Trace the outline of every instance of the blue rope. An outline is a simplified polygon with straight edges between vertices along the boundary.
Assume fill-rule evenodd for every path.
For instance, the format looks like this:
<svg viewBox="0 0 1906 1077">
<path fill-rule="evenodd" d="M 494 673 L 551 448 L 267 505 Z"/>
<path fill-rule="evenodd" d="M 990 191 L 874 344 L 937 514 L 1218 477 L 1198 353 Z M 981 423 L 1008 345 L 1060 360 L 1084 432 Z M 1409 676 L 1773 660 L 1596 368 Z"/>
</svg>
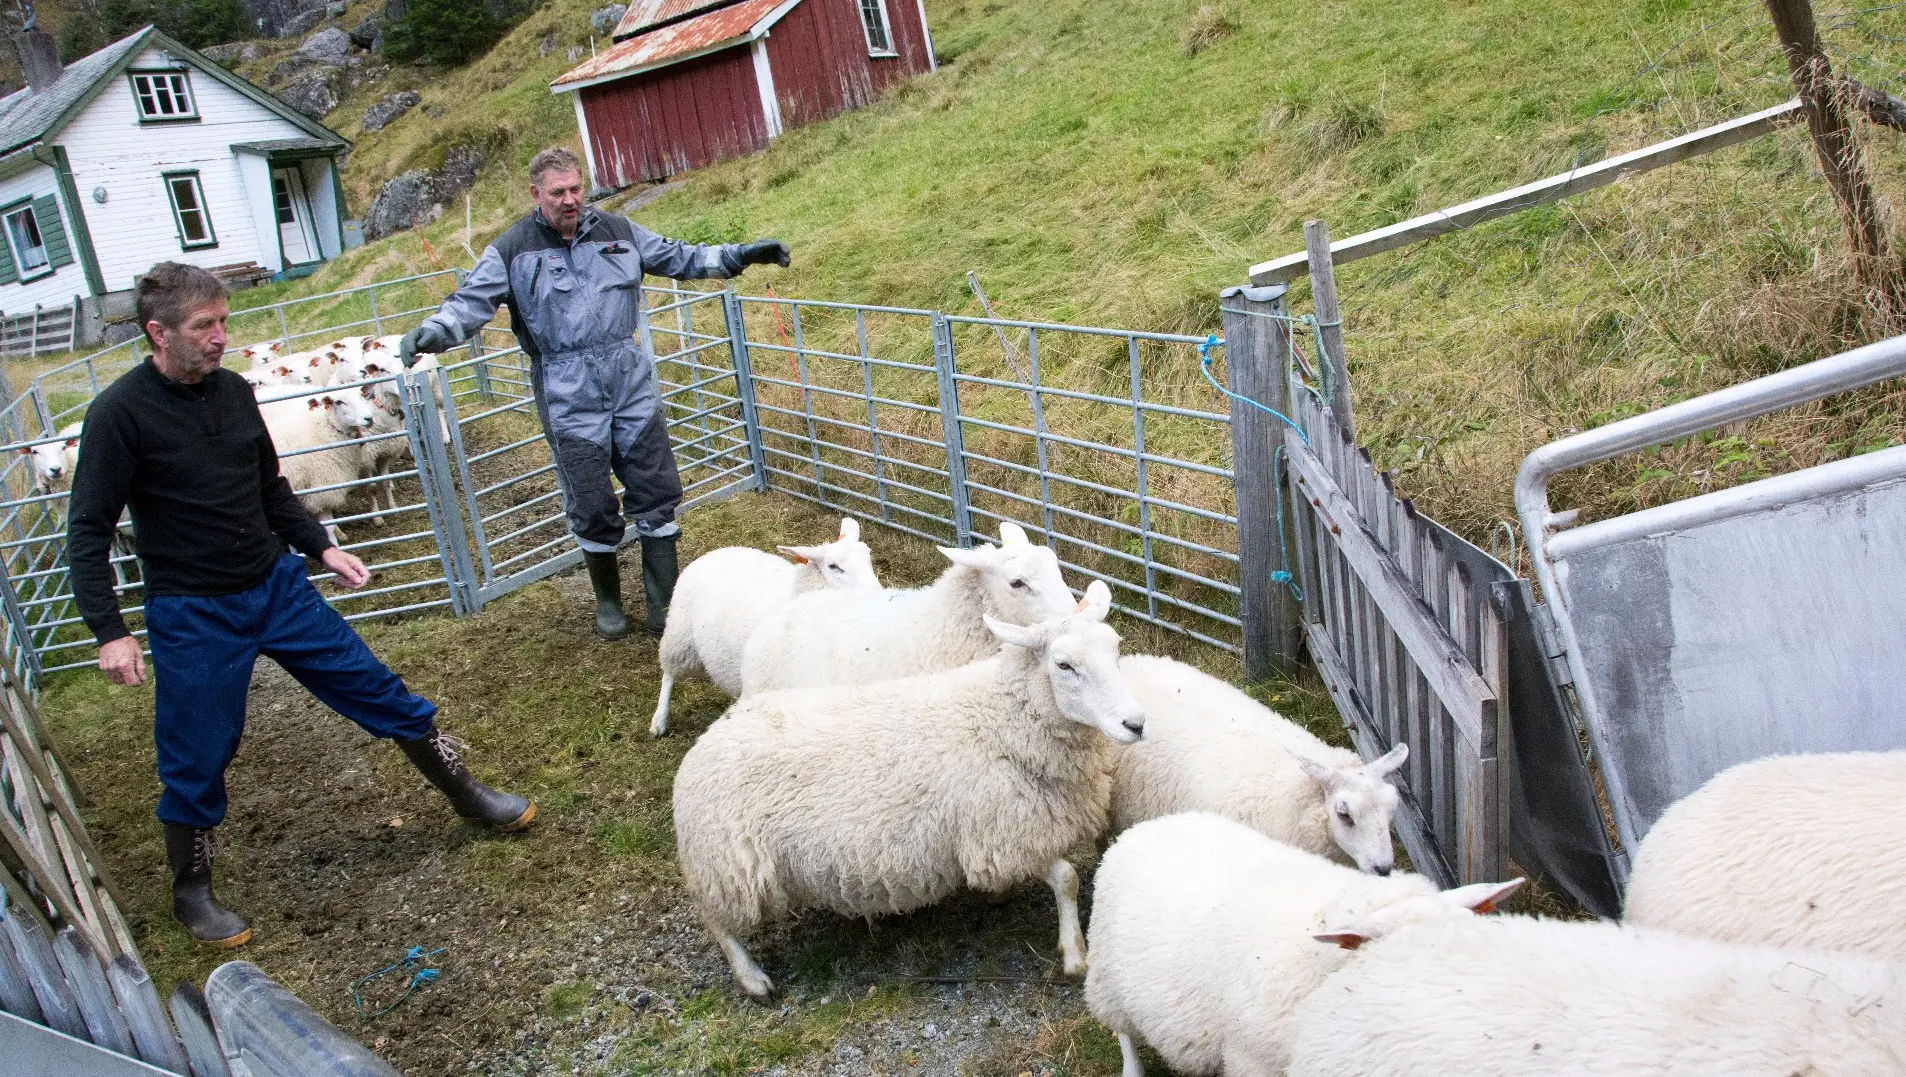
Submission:
<svg viewBox="0 0 1906 1077">
<path fill-rule="evenodd" d="M 1297 433 L 1307 447 L 1309 443 L 1307 435 L 1299 425 L 1281 412 L 1250 398 L 1237 393 L 1222 385 L 1213 375 L 1211 350 L 1223 342 L 1214 332 L 1208 335 L 1206 341 L 1198 346 L 1203 376 L 1220 394 L 1237 401 L 1247 404 L 1271 415 Z"/>
<path fill-rule="evenodd" d="M 1230 390 L 1217 381 L 1211 370 L 1211 350 L 1222 342 L 1216 333 L 1208 335 L 1206 341 L 1198 347 L 1202 372 L 1206 380 L 1224 396 L 1253 406 L 1275 417 L 1295 432 L 1306 446 L 1310 444 L 1307 434 L 1299 425 L 1283 414 L 1261 403 Z M 1281 568 L 1272 573 L 1272 581 L 1286 585 L 1297 602 L 1303 603 L 1304 596 L 1291 571 L 1286 536 L 1283 483 L 1278 480 L 1276 506 Z M 1273 474 L 1278 476 L 1283 447 L 1280 443 L 1273 450 Z"/>
<path fill-rule="evenodd" d="M 439 979 L 440 970 L 432 967 L 418 967 L 425 959 L 444 953 L 446 949 L 440 948 L 425 952 L 422 947 L 414 946 L 407 950 L 402 960 L 354 981 L 351 986 L 354 1004 L 359 1013 L 367 1017 L 375 1018 L 393 1010 L 421 986 Z M 367 1012 L 361 994 L 361 989 L 372 981 L 398 970 L 414 970 L 410 976 L 405 990 L 393 1001 L 375 1011 Z"/>
</svg>

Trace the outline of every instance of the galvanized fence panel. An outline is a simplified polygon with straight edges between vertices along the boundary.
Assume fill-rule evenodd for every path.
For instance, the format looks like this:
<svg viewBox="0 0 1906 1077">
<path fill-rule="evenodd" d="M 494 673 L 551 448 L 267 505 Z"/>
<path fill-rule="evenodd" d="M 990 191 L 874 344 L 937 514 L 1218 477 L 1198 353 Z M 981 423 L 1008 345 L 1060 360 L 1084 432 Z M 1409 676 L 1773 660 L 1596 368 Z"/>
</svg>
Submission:
<svg viewBox="0 0 1906 1077">
<path fill-rule="evenodd" d="M 763 297 L 737 297 L 739 338 L 750 370 L 766 486 L 945 545 L 965 546 L 1009 520 L 1045 536 L 1068 569 L 1111 585 L 1121 611 L 1234 653 L 1238 650 L 1236 515 L 1224 453 L 1229 415 L 1200 408 L 1210 394 L 1192 382 L 1202 338 L 1018 321 L 950 316 L 933 311 Z"/>
<path fill-rule="evenodd" d="M 1559 440 L 1529 455 L 1517 480 L 1517 507 L 1549 612 L 1605 778 L 1608 802 L 1630 853 L 1665 809 L 1728 766 L 1768 754 L 1906 749 L 1906 727 L 1896 719 L 1906 683 L 1906 574 L 1906 447 L 1893 447 L 1578 526 L 1578 511 L 1551 511 L 1548 483 L 1570 470 L 1906 374 L 1906 335 L 1826 358 Z"/>
</svg>

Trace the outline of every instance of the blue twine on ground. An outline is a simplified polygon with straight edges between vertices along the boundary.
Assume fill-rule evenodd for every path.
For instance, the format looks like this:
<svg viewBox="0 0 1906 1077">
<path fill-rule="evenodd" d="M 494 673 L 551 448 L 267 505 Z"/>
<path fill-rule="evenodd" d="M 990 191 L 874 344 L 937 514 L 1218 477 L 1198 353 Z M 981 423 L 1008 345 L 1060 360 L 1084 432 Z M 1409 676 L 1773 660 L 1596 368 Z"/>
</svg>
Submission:
<svg viewBox="0 0 1906 1077">
<path fill-rule="evenodd" d="M 1198 346 L 1202 375 L 1223 396 L 1248 404 L 1271 415 L 1292 429 L 1306 446 L 1310 444 L 1307 434 L 1297 423 L 1278 411 L 1229 389 L 1217 381 L 1211 370 L 1211 350 L 1222 342 L 1216 333 L 1208 335 L 1206 341 Z M 1271 574 L 1272 581 L 1286 585 L 1297 602 L 1301 604 L 1304 600 L 1303 592 L 1295 582 L 1290 567 L 1286 536 L 1283 483 L 1276 482 L 1277 493 L 1276 507 L 1281 568 Z M 1278 474 L 1283 448 L 1281 444 L 1274 448 L 1272 465 L 1274 474 Z"/>
<path fill-rule="evenodd" d="M 444 953 L 444 948 L 427 951 L 417 945 L 406 950 L 405 957 L 398 962 L 363 977 L 353 982 L 351 986 L 354 1004 L 360 1014 L 374 1018 L 389 1012 L 404 1001 L 422 985 L 438 980 L 440 969 L 429 967 L 417 968 L 425 959 Z M 414 969 L 403 993 L 390 1003 L 374 1011 L 366 1012 L 360 989 L 371 982 L 394 971 Z"/>
</svg>

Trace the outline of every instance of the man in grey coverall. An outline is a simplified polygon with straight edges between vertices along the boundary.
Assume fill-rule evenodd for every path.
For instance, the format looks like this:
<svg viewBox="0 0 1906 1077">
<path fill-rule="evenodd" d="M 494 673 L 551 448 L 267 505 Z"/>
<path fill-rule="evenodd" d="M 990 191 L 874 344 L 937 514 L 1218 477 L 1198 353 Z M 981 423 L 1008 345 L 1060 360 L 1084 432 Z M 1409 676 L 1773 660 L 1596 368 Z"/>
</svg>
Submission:
<svg viewBox="0 0 1906 1077">
<path fill-rule="evenodd" d="M 644 273 L 677 279 L 733 278 L 751 264 L 790 265 L 789 249 L 776 240 L 704 246 L 665 239 L 621 217 L 584 206 L 584 185 L 576 155 L 554 147 L 535 155 L 530 164 L 531 193 L 539 207 L 490 244 L 460 289 L 433 315 L 402 339 L 402 359 L 408 367 L 418 353 L 438 353 L 456 345 L 491 320 L 499 305 L 509 305 L 512 330 L 531 361 L 531 381 L 564 499 L 567 522 L 583 552 L 597 603 L 596 633 L 611 640 L 627 636 L 616 552 L 625 535 L 625 518 L 636 526 L 642 551 L 647 635 L 660 638 L 676 578 L 677 509 L 682 497 L 653 358 L 635 340 Z M 611 485 L 611 472 L 625 488 L 619 505 Z"/>
</svg>

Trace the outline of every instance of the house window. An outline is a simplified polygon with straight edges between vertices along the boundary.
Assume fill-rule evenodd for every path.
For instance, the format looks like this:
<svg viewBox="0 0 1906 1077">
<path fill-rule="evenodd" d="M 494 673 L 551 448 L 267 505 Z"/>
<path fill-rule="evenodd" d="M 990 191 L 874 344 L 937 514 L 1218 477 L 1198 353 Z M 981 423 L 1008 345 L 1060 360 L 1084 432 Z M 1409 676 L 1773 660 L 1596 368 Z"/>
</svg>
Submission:
<svg viewBox="0 0 1906 1077">
<path fill-rule="evenodd" d="M 894 48 L 884 0 L 859 0 L 859 9 L 866 35 L 870 55 L 887 56 L 897 55 Z"/>
<path fill-rule="evenodd" d="M 164 178 L 175 219 L 175 225 L 183 248 L 190 249 L 216 247 L 217 243 L 208 214 L 198 172 L 168 174 Z"/>
<path fill-rule="evenodd" d="M 187 72 L 167 72 L 134 73 L 131 77 L 141 121 L 197 120 L 198 116 Z"/>
<path fill-rule="evenodd" d="M 28 204 L 5 213 L 4 226 L 14 264 L 21 280 L 51 272 L 51 262 L 32 205 Z"/>
</svg>

